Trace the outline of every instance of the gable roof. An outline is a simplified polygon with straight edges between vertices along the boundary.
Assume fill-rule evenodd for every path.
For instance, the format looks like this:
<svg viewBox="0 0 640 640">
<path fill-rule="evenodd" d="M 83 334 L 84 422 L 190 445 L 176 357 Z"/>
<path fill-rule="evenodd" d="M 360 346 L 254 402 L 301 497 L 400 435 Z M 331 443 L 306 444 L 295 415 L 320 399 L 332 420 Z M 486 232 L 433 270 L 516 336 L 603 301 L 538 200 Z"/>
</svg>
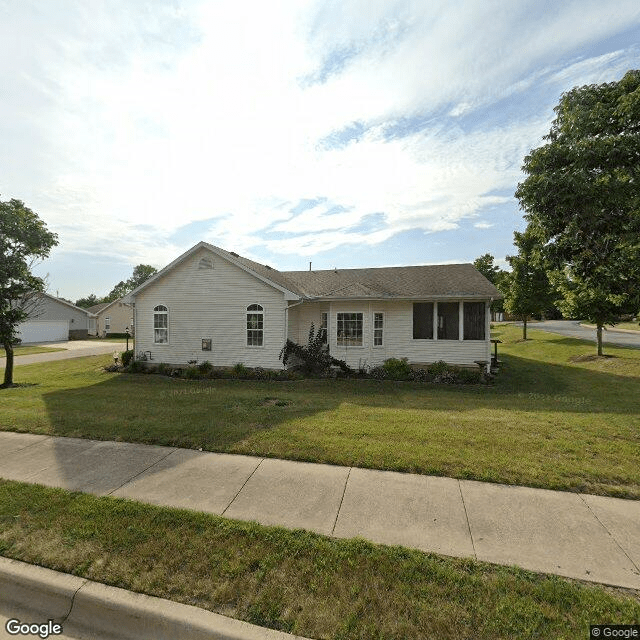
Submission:
<svg viewBox="0 0 640 640">
<path fill-rule="evenodd" d="M 48 298 L 53 301 L 65 305 L 77 311 L 85 313 L 90 317 L 94 317 L 95 314 L 84 308 L 76 306 L 76 305 L 68 301 L 54 296 L 43 291 L 38 291 L 37 294 Z"/>
<path fill-rule="evenodd" d="M 120 302 L 124 304 L 129 304 L 124 301 L 124 297 L 114 300 L 110 302 L 100 303 L 92 306 L 88 308 L 90 312 L 97 315 L 111 306 L 117 302 Z"/>
<path fill-rule="evenodd" d="M 500 292 L 471 263 L 415 266 L 305 271 L 280 271 L 201 241 L 122 299 L 131 300 L 141 291 L 203 247 L 224 258 L 266 283 L 284 292 L 286 299 L 386 299 L 462 298 L 493 299 L 503 298 Z"/>
</svg>

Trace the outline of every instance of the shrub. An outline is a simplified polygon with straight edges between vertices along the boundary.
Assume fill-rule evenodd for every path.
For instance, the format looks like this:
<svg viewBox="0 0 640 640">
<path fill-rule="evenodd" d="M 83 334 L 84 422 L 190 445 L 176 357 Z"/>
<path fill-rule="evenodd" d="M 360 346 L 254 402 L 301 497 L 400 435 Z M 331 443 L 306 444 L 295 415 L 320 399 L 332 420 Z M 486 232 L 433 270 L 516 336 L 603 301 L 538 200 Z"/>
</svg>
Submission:
<svg viewBox="0 0 640 640">
<path fill-rule="evenodd" d="M 145 368 L 145 366 L 142 362 L 135 360 L 131 360 L 127 368 L 128 371 L 132 373 L 137 373 L 144 372 Z"/>
<path fill-rule="evenodd" d="M 377 380 L 383 380 L 388 378 L 388 374 L 385 368 L 378 366 L 370 369 L 369 374 L 370 377 Z"/>
<path fill-rule="evenodd" d="M 291 369 L 298 370 L 306 375 L 326 375 L 330 372 L 332 367 L 339 367 L 342 372 L 346 374 L 353 373 L 352 369 L 343 361 L 332 357 L 329 352 L 329 345 L 324 343 L 324 332 L 320 329 L 316 335 L 314 325 L 311 323 L 307 346 L 300 345 L 288 339 L 279 356 L 285 366 L 289 363 Z"/>
<path fill-rule="evenodd" d="M 128 367 L 131 362 L 133 359 L 134 355 L 134 351 L 133 350 L 129 350 L 121 353 L 121 360 L 123 367 Z"/>
<path fill-rule="evenodd" d="M 184 377 L 188 379 L 198 379 L 202 377 L 200 372 L 197 366 L 191 365 L 184 370 Z"/>
<path fill-rule="evenodd" d="M 200 363 L 197 366 L 198 371 L 202 374 L 210 374 L 213 370 L 213 365 L 208 361 L 204 361 Z"/>
<path fill-rule="evenodd" d="M 407 380 L 410 378 L 412 371 L 410 366 L 406 358 L 399 359 L 395 358 L 390 358 L 385 360 L 382 366 L 386 373 L 388 378 L 396 380 Z"/>
<path fill-rule="evenodd" d="M 410 375 L 410 379 L 417 382 L 433 382 L 434 377 L 429 371 L 423 368 L 413 369 Z"/>
<path fill-rule="evenodd" d="M 250 369 L 242 363 L 236 363 L 231 370 L 232 376 L 238 378 L 250 378 Z"/>
<path fill-rule="evenodd" d="M 159 363 L 156 370 L 158 374 L 163 375 L 171 375 L 172 371 L 172 367 L 169 365 L 165 363 Z"/>
</svg>

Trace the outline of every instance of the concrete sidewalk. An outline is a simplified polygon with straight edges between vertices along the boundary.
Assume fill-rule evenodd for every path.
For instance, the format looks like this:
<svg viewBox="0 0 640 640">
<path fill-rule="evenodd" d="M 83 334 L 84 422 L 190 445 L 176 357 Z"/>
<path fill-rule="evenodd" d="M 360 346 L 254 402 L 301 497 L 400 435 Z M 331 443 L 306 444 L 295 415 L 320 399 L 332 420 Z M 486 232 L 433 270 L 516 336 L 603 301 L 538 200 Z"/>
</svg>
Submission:
<svg viewBox="0 0 640 640">
<path fill-rule="evenodd" d="M 179 449 L 166 447 L 0 432 L 0 477 L 156 504 L 213 513 L 231 518 L 312 531 L 339 538 L 359 536 L 379 543 L 396 544 L 445 555 L 475 558 L 479 560 L 627 588 L 640 589 L 640 501 L 629 500 L 436 477 Z"/>
<path fill-rule="evenodd" d="M 125 350 L 125 343 L 104 342 L 92 340 L 81 340 L 56 343 L 40 343 L 27 346 L 40 346 L 64 349 L 64 351 L 48 352 L 36 354 L 24 355 L 14 355 L 14 366 L 44 362 L 62 360 L 87 356 L 120 353 Z M 0 358 L 0 368 L 4 370 L 6 359 L 4 356 Z"/>
</svg>

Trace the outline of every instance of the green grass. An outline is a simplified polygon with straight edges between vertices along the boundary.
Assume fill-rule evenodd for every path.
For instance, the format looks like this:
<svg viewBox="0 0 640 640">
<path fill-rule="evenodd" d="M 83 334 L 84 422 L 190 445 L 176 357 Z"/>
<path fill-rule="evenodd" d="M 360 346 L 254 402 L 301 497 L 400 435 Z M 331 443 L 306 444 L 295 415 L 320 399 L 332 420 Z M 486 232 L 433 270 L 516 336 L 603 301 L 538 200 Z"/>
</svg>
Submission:
<svg viewBox="0 0 640 640">
<path fill-rule="evenodd" d="M 359 540 L 334 540 L 315 534 L 233 521 L 206 514 L 151 506 L 113 498 L 101 498 L 38 486 L 0 480 L 0 554 L 123 588 L 193 605 L 264 626 L 314 638 L 404 640 L 473 638 L 479 640 L 587 638 L 590 623 L 640 624 L 640 603 L 637 592 L 626 592 L 464 559 L 445 558 L 397 547 L 388 547 Z"/>
<path fill-rule="evenodd" d="M 61 351 L 67 350 L 63 348 L 46 347 L 37 345 L 35 346 L 18 346 L 20 345 L 14 347 L 14 356 L 28 355 Z M 6 357 L 6 352 L 4 348 L 0 348 L 0 357 Z"/>
<path fill-rule="evenodd" d="M 530 340 L 522 343 L 518 327 L 502 326 L 497 329 L 504 368 L 492 386 L 457 386 L 354 380 L 318 380 L 271 382 L 226 380 L 180 381 L 159 376 L 105 373 L 100 366 L 111 360 L 105 356 L 26 366 L 16 369 L 16 381 L 29 385 L 0 392 L 0 428 L 35 433 L 159 444 L 438 475 L 640 499 L 640 466 L 637 462 L 640 442 L 640 350 L 607 347 L 608 358 L 594 359 L 595 345 L 545 332 L 530 331 Z"/>
<path fill-rule="evenodd" d="M 640 331 L 640 323 L 638 322 L 623 322 L 617 324 L 612 328 L 613 330 L 617 329 L 621 329 L 630 330 Z"/>
</svg>

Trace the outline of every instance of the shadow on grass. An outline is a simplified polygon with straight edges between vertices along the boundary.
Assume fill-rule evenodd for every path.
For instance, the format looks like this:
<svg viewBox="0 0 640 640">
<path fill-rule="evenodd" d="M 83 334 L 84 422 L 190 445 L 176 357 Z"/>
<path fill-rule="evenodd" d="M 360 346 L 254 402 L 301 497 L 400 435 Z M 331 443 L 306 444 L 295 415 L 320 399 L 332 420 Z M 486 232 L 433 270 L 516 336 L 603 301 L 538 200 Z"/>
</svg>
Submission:
<svg viewBox="0 0 640 640">
<path fill-rule="evenodd" d="M 283 423 L 333 411 L 343 403 L 371 408 L 440 410 L 455 413 L 485 409 L 536 412 L 600 412 L 635 415 L 640 413 L 640 379 L 571 365 L 551 364 L 511 355 L 503 355 L 504 366 L 493 384 L 488 386 L 459 386 L 371 380 L 310 380 L 283 382 L 268 382 L 233 380 L 183 381 L 155 375 L 123 374 L 98 384 L 43 394 L 52 434 L 58 435 L 226 451 L 257 433 L 277 427 Z"/>
</svg>

